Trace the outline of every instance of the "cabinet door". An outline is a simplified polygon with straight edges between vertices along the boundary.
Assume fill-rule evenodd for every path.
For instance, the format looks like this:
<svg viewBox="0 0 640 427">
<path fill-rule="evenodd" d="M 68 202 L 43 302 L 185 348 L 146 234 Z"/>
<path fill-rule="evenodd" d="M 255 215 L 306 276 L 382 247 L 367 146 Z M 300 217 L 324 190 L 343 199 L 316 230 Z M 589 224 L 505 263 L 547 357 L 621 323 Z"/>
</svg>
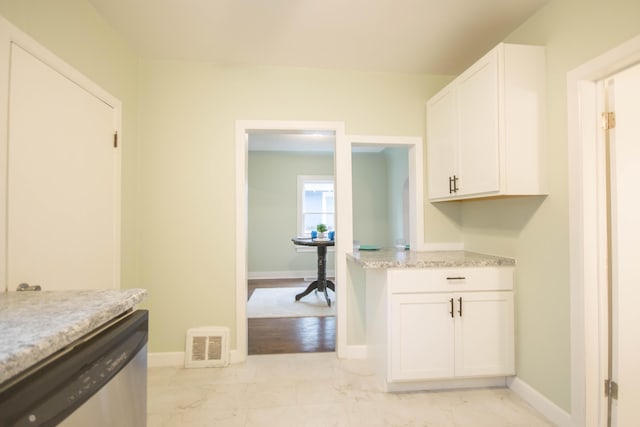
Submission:
<svg viewBox="0 0 640 427">
<path fill-rule="evenodd" d="M 453 88 L 446 88 L 427 104 L 427 147 L 428 177 L 429 199 L 448 198 L 454 195 L 450 191 L 449 179 L 457 174 L 456 157 L 458 138 L 458 131 L 455 104 L 455 93 Z"/>
<path fill-rule="evenodd" d="M 451 314 L 451 295 L 441 294 L 391 294 L 390 311 L 390 345 L 389 381 L 447 378 L 454 376 L 454 319 Z"/>
<path fill-rule="evenodd" d="M 460 176 L 458 196 L 496 192 L 499 191 L 499 154 L 498 101 L 499 97 L 498 88 L 498 55 L 497 50 L 493 50 L 470 68 L 460 78 L 458 87 L 459 131 L 460 138 L 459 149 L 459 170 Z"/>
<path fill-rule="evenodd" d="M 513 292 L 507 292 L 474 292 L 455 294 L 456 304 L 455 373 L 457 377 L 492 375 L 514 375 L 514 323 Z"/>
</svg>

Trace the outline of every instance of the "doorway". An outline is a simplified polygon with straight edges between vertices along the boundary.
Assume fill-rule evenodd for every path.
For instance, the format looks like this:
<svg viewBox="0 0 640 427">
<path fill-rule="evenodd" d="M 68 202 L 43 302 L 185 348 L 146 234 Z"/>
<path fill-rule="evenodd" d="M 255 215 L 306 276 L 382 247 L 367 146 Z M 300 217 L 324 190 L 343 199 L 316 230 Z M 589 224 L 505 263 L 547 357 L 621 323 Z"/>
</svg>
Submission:
<svg viewBox="0 0 640 427">
<path fill-rule="evenodd" d="M 353 144 L 381 144 L 391 146 L 403 145 L 408 147 L 409 171 L 409 221 L 411 232 L 409 243 L 412 249 L 424 250 L 423 159 L 423 142 L 421 137 L 405 137 L 345 135 L 343 122 L 254 121 L 238 120 L 236 124 L 236 204 L 235 209 L 238 214 L 236 225 L 236 323 L 235 349 L 231 353 L 231 363 L 244 361 L 247 356 L 247 316 L 246 312 L 247 290 L 247 217 L 248 213 L 247 198 L 248 131 L 257 129 L 270 130 L 292 129 L 296 130 L 323 130 L 335 132 L 335 148 L 336 216 L 335 266 L 336 300 L 336 353 L 339 358 L 359 358 L 366 357 L 366 347 L 362 344 L 364 337 L 348 336 L 347 326 L 349 322 L 349 332 L 361 330 L 362 319 L 358 318 L 357 307 L 349 307 L 358 302 L 352 302 L 345 286 L 339 286 L 347 282 L 347 267 L 346 254 L 353 250 L 352 207 L 351 149 Z"/>
<path fill-rule="evenodd" d="M 248 289 L 248 214 L 248 170 L 249 136 L 250 132 L 276 133 L 285 131 L 302 133 L 307 132 L 331 132 L 335 137 L 335 147 L 344 142 L 344 124 L 340 122 L 311 122 L 289 121 L 236 121 L 236 210 L 238 214 L 236 226 L 236 350 L 232 352 L 232 362 L 239 362 L 245 360 L 248 354 L 248 324 L 247 311 Z M 336 219 L 336 231 L 340 231 L 342 224 Z M 337 253 L 340 249 L 340 244 L 338 240 L 335 247 Z M 337 158 L 334 167 L 334 171 L 337 170 Z M 341 322 L 336 316 L 336 323 Z M 290 238 L 295 236 L 286 236 Z"/>
<path fill-rule="evenodd" d="M 315 130 L 248 130 L 248 215 L 247 219 L 248 237 L 248 299 L 247 304 L 248 326 L 248 355 L 315 352 L 335 352 L 335 304 L 329 305 L 323 295 L 315 292 L 300 298 L 296 297 L 317 279 L 317 251 L 315 247 L 294 245 L 291 239 L 295 237 L 309 238 L 319 223 L 325 224 L 331 232 L 335 232 L 334 169 L 335 131 Z M 331 281 L 335 275 L 333 247 L 329 247 L 322 267 Z M 327 288 L 329 301 L 335 302 L 335 293 Z"/>
<path fill-rule="evenodd" d="M 381 144 L 377 146 L 365 146 L 354 144 L 352 148 L 353 212 L 353 225 L 354 241 L 362 248 L 373 250 L 398 246 L 406 247 L 409 243 L 411 234 L 409 219 L 409 209 L 408 146 L 386 146 Z"/>
<path fill-rule="evenodd" d="M 605 427 L 608 423 L 607 399 L 604 394 L 604 380 L 608 378 L 609 344 L 609 331 L 607 282 L 611 273 L 613 283 L 619 280 L 618 290 L 631 293 L 628 297 L 614 296 L 613 301 L 623 301 L 620 305 L 614 306 L 612 321 L 615 330 L 619 326 L 632 326 L 627 322 L 620 322 L 628 313 L 634 325 L 633 310 L 625 311 L 625 305 L 639 302 L 634 286 L 625 286 L 622 275 L 634 276 L 624 272 L 629 264 L 635 272 L 633 262 L 627 264 L 616 246 L 620 237 L 635 239 L 639 233 L 637 225 L 632 223 L 624 229 L 619 227 L 626 222 L 615 219 L 616 215 L 637 212 L 637 199 L 632 192 L 620 193 L 616 187 L 624 171 L 618 169 L 621 165 L 612 163 L 612 192 L 607 192 L 607 153 L 603 144 L 604 135 L 601 126 L 604 109 L 603 82 L 640 62 L 640 37 L 637 37 L 568 73 L 569 136 L 570 204 L 571 231 L 570 263 L 572 378 L 572 416 L 575 425 Z M 638 400 L 638 371 L 634 367 L 625 374 L 625 386 L 621 388 L 612 425 L 632 425 L 635 414 L 632 401 L 625 403 L 627 398 Z M 623 160 L 632 166 L 627 172 L 636 173 L 640 153 L 634 148 L 626 154 L 613 153 L 618 160 Z M 619 345 L 625 345 L 625 356 L 636 357 L 640 351 L 637 338 L 633 335 L 623 344 L 614 342 L 614 348 Z M 637 125 L 637 113 L 640 108 L 637 92 L 626 107 L 634 117 L 633 126 Z M 607 229 L 607 194 L 611 194 L 612 229 Z M 608 255 L 607 244 L 608 236 L 612 237 L 612 256 Z M 623 125 L 617 120 L 616 128 Z M 614 351 L 613 360 L 619 358 Z M 626 178 L 627 185 L 634 183 Z M 613 261 L 609 268 L 608 259 Z M 619 141 L 619 134 L 613 138 Z"/>
<path fill-rule="evenodd" d="M 403 210 L 403 229 L 407 229 L 409 237 L 406 242 L 412 250 L 423 251 L 426 247 L 424 240 L 424 222 L 423 167 L 424 163 L 423 152 L 423 141 L 421 137 L 361 135 L 346 135 L 346 144 L 337 146 L 336 158 L 339 202 L 338 221 L 350 225 L 340 231 L 340 241 L 347 243 L 342 246 L 342 252 L 337 254 L 337 264 L 338 280 L 341 280 L 340 271 L 346 275 L 341 279 L 346 282 L 347 261 L 346 254 L 353 251 L 352 243 L 356 238 L 354 232 L 354 207 L 352 159 L 354 148 L 358 151 L 368 148 L 376 151 L 387 148 L 402 148 L 407 161 L 408 174 L 407 193 L 405 197 L 403 182 L 402 198 Z M 366 290 L 359 286 L 352 286 L 348 289 L 338 287 L 338 298 L 344 301 L 346 298 L 348 304 L 338 305 L 338 355 L 342 358 L 366 358 L 367 348 L 363 344 L 366 340 L 366 318 L 364 298 Z M 394 240 L 401 235 L 396 231 L 390 236 Z"/>
</svg>

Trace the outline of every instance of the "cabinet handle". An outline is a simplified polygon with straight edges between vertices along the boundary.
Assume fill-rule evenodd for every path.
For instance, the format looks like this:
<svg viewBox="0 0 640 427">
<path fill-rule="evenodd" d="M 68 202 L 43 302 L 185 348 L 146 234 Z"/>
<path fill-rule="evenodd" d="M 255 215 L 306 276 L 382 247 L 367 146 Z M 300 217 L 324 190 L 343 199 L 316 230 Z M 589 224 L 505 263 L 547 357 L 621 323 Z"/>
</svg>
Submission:
<svg viewBox="0 0 640 427">
<path fill-rule="evenodd" d="M 462 297 L 459 297 L 458 300 L 459 304 L 459 308 L 458 312 L 460 317 L 462 317 Z"/>
<path fill-rule="evenodd" d="M 457 182 L 459 179 L 460 178 L 455 175 L 453 177 L 453 192 L 456 193 L 459 189 L 457 183 Z"/>
<path fill-rule="evenodd" d="M 450 276 L 445 278 L 447 279 L 445 280 L 464 280 L 467 278 L 464 276 Z"/>
<path fill-rule="evenodd" d="M 452 297 L 450 300 L 450 314 L 453 319 L 454 317 L 454 300 Z"/>
<path fill-rule="evenodd" d="M 450 175 L 449 180 L 449 194 L 452 194 L 454 191 L 453 185 L 451 184 L 454 184 L 453 176 L 452 178 Z"/>
</svg>

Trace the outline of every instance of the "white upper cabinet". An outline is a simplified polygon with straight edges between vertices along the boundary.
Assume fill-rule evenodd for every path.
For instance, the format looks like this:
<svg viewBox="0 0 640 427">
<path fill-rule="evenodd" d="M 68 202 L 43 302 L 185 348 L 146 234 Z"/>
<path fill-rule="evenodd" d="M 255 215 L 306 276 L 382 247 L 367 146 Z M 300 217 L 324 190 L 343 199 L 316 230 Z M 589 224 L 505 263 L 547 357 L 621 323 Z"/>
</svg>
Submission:
<svg viewBox="0 0 640 427">
<path fill-rule="evenodd" d="M 543 195 L 538 161 L 540 143 L 545 134 L 545 47 L 502 43 L 479 60 L 457 78 L 429 100 L 427 104 L 427 145 L 429 188 L 429 197 L 431 201 L 515 195 Z"/>
</svg>

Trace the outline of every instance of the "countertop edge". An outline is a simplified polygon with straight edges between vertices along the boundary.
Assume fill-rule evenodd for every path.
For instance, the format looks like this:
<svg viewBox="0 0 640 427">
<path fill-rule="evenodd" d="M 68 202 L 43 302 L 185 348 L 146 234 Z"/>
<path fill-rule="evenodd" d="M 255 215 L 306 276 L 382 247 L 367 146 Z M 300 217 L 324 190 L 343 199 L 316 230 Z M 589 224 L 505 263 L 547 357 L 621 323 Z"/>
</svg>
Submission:
<svg viewBox="0 0 640 427">
<path fill-rule="evenodd" d="M 26 370 L 39 363 L 134 307 L 146 297 L 147 290 L 137 288 L 124 290 L 43 292 L 37 295 L 4 296 L 14 300 L 25 298 L 24 304 L 29 304 L 28 298 L 32 299 L 58 296 L 65 299 L 67 307 L 60 310 L 60 319 L 66 315 L 70 317 L 59 322 L 45 322 L 41 319 L 40 330 L 30 336 L 20 329 L 19 319 L 7 318 L 11 314 L 5 313 L 0 320 L 0 326 L 7 341 L 11 343 L 14 349 L 0 348 L 0 386 L 9 381 Z M 29 319 L 24 321 L 23 329 L 33 328 L 36 319 Z M 54 311 L 50 310 L 44 314 L 39 311 L 35 316 L 47 317 L 53 315 Z M 74 303 L 73 298 L 74 293 L 77 297 L 77 305 L 73 311 L 68 307 L 73 307 Z"/>
<path fill-rule="evenodd" d="M 387 249 L 378 251 L 351 253 L 347 253 L 347 260 L 353 262 L 366 269 L 409 268 L 455 268 L 478 267 L 512 267 L 516 265 L 516 259 L 468 251 L 401 251 L 393 249 Z"/>
</svg>

